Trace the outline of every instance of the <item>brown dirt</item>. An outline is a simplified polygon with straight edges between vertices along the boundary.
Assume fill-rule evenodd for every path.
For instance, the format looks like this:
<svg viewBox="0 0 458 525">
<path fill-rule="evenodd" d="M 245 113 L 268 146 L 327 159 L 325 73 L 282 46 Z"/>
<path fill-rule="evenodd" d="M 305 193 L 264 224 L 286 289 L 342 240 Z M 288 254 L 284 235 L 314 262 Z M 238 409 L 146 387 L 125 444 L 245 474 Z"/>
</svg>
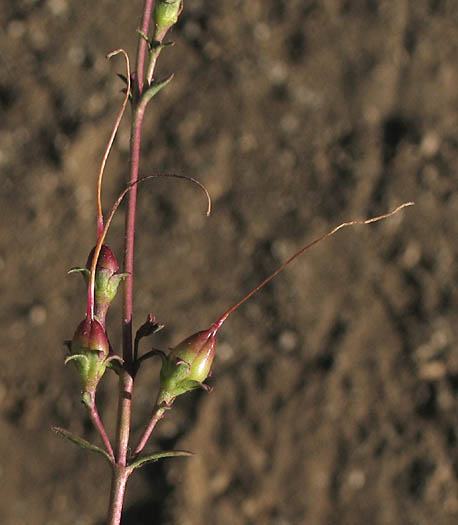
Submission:
<svg viewBox="0 0 458 525">
<path fill-rule="evenodd" d="M 198 456 L 164 461 L 141 469 L 129 483 L 124 524 L 275 524 L 455 524 L 458 519 L 457 393 L 458 389 L 457 317 L 458 143 L 458 7 L 455 0 L 344 1 L 278 0 L 219 2 L 188 0 L 180 23 L 171 36 L 178 44 L 161 56 L 160 73 L 177 72 L 174 81 L 152 104 L 144 126 L 143 173 L 166 170 L 198 177 L 213 194 L 214 213 L 205 220 L 203 198 L 193 187 L 174 181 L 155 181 L 141 188 L 137 239 L 136 324 L 151 310 L 167 327 L 153 343 L 164 348 L 210 323 L 293 251 L 344 220 L 381 213 L 408 199 L 417 205 L 381 224 L 346 230 L 310 251 L 231 317 L 221 334 L 210 395 L 201 392 L 184 396 L 157 429 L 150 449 L 172 447 L 194 450 Z M 65 275 L 70 267 L 84 263 L 94 238 L 94 189 L 98 164 L 121 99 L 116 72 L 123 72 L 122 60 L 105 61 L 104 54 L 122 45 L 134 56 L 140 1 L 5 0 L 1 4 L 0 147 L 1 187 L 2 348 L 0 374 L 0 522 L 5 525 L 102 524 L 109 484 L 106 464 L 50 433 L 53 423 L 97 440 L 78 400 L 78 381 L 72 367 L 64 367 L 61 341 L 70 337 L 84 312 L 84 290 L 79 277 Z M 125 122 L 108 167 L 104 197 L 107 206 L 125 182 L 129 129 Z M 138 436 L 155 396 L 158 364 L 151 362 L 138 378 L 133 432 Z M 110 433 L 114 430 L 116 383 L 112 376 L 105 379 L 98 399 Z M 122 247 L 122 215 L 118 215 L 108 241 L 119 255 Z M 119 305 L 110 312 L 110 335 L 115 348 L 119 339 Z"/>
</svg>

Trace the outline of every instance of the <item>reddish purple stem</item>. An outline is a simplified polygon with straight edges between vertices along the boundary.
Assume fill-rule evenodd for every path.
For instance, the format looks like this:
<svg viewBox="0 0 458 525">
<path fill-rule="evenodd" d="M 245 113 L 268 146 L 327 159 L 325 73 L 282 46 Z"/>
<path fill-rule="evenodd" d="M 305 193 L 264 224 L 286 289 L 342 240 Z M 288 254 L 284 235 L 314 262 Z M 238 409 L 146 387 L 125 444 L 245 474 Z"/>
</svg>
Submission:
<svg viewBox="0 0 458 525">
<path fill-rule="evenodd" d="M 147 43 L 143 37 L 138 38 L 136 70 L 136 80 L 137 94 L 141 95 L 143 91 L 147 44 Z M 154 0 L 145 0 L 144 7 L 143 16 L 140 30 L 144 35 L 148 34 L 151 19 L 152 11 L 154 4 Z"/>
<path fill-rule="evenodd" d="M 107 519 L 107 525 L 119 525 L 121 522 L 122 511 L 127 481 L 132 470 L 115 464 L 113 467 L 113 475 L 110 496 L 110 504 Z"/>
<path fill-rule="evenodd" d="M 120 525 L 126 484 L 131 471 L 127 466 L 127 459 L 130 429 L 132 395 L 133 391 L 133 379 L 131 372 L 133 356 L 132 327 L 133 293 L 134 247 L 137 189 L 136 184 L 129 193 L 128 197 L 125 228 L 124 271 L 129 274 L 125 281 L 122 324 L 123 328 L 123 357 L 125 364 L 120 375 L 120 383 L 116 440 L 116 453 L 113 474 L 107 523 L 111 525 Z M 138 40 L 137 56 L 133 87 L 133 113 L 130 144 L 129 179 L 130 185 L 138 180 L 140 156 L 141 131 L 145 107 L 138 103 L 143 91 L 147 43 L 141 35 Z M 140 28 L 143 34 L 148 34 L 151 18 L 154 0 L 145 0 L 144 4 L 142 20 Z"/>
<path fill-rule="evenodd" d="M 133 455 L 135 456 L 139 454 L 144 448 L 150 436 L 156 425 L 162 418 L 164 414 L 165 409 L 163 408 L 156 407 L 156 409 L 153 413 L 151 418 L 137 446 L 134 451 Z"/>
<path fill-rule="evenodd" d="M 110 456 L 110 457 L 114 459 L 114 455 L 111 443 L 101 420 L 96 406 L 95 399 L 95 392 L 91 396 L 91 405 L 88 406 L 89 413 L 91 420 L 98 431 L 104 444 L 106 450 Z"/>
</svg>

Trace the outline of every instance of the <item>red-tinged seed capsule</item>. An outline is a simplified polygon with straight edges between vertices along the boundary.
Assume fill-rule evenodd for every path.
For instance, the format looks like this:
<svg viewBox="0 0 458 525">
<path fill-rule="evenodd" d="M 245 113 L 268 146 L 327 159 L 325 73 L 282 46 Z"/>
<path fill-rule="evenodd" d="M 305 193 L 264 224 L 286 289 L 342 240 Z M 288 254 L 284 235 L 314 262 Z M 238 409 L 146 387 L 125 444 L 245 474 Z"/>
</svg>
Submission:
<svg viewBox="0 0 458 525">
<path fill-rule="evenodd" d="M 410 201 L 399 206 L 390 212 L 383 215 L 363 220 L 358 220 L 342 223 L 327 233 L 309 243 L 294 254 L 240 300 L 231 307 L 207 330 L 195 334 L 186 339 L 174 348 L 168 356 L 161 353 L 163 364 L 161 371 L 161 387 L 158 399 L 158 404 L 170 405 L 177 396 L 198 387 L 208 388 L 203 382 L 209 375 L 214 356 L 216 341 L 216 334 L 228 317 L 236 310 L 297 258 L 307 250 L 321 241 L 333 235 L 342 228 L 358 224 L 363 225 L 383 220 L 395 214 L 405 207 L 413 205 Z"/>
<path fill-rule="evenodd" d="M 176 346 L 172 350 L 168 356 L 163 356 L 163 364 L 160 376 L 160 382 L 161 386 L 159 395 L 158 404 L 164 403 L 168 405 L 178 396 L 196 388 L 208 388 L 204 383 L 210 373 L 215 353 L 216 343 L 215 331 L 211 329 L 199 332 L 187 338 Z"/>
<path fill-rule="evenodd" d="M 208 376 L 210 372 L 214 357 L 216 345 L 216 339 L 215 334 L 207 330 L 199 332 L 189 337 L 176 346 L 170 355 L 170 359 L 181 360 L 190 365 L 189 374 L 187 379 L 197 381 L 203 383 Z"/>
<path fill-rule="evenodd" d="M 104 270 L 108 272 L 111 276 L 117 272 L 119 268 L 119 265 L 115 256 L 110 248 L 106 245 L 102 245 L 98 259 L 96 268 L 96 272 Z M 87 269 L 90 270 L 93 260 L 95 246 L 91 251 L 88 258 L 86 266 Z"/>
<path fill-rule="evenodd" d="M 105 331 L 99 322 L 95 319 L 91 320 L 87 318 L 81 322 L 75 332 L 71 346 L 73 354 L 88 350 L 91 351 L 96 351 L 105 357 L 107 357 L 109 353 L 109 343 Z"/>
<path fill-rule="evenodd" d="M 104 326 L 107 311 L 112 301 L 116 295 L 120 281 L 125 278 L 127 274 L 123 273 L 117 273 L 119 266 L 115 256 L 108 246 L 102 245 L 97 262 L 95 273 L 94 315 L 99 322 Z M 95 249 L 94 247 L 89 255 L 86 267 L 90 271 L 93 259 Z"/>
<path fill-rule="evenodd" d="M 109 355 L 110 347 L 106 334 L 100 323 L 96 320 L 85 319 L 79 325 L 75 332 L 70 349 L 70 355 L 65 362 L 74 361 L 79 374 L 84 392 L 94 392 L 110 361 Z"/>
</svg>

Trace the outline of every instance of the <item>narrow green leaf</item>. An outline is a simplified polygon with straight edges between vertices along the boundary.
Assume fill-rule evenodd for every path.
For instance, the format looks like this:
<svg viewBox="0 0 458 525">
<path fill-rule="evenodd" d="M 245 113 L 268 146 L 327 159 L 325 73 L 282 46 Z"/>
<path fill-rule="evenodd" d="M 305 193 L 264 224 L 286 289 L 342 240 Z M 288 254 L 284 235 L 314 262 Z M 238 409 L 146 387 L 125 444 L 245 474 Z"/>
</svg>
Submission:
<svg viewBox="0 0 458 525">
<path fill-rule="evenodd" d="M 118 73 L 117 74 L 117 75 L 127 86 L 128 82 L 127 77 L 125 75 Z"/>
<path fill-rule="evenodd" d="M 139 467 L 143 466 L 147 463 L 156 461 L 160 459 L 168 457 L 191 456 L 196 455 L 192 452 L 180 450 L 172 450 L 174 451 L 156 452 L 140 458 L 133 462 L 130 466 L 133 470 Z"/>
<path fill-rule="evenodd" d="M 99 447 L 91 443 L 80 437 L 75 435 L 67 430 L 60 427 L 56 427 L 52 426 L 51 430 L 60 436 L 67 439 L 77 445 L 88 450 L 95 452 L 100 454 L 107 459 L 110 464 L 112 464 L 112 459 L 109 454 Z"/>
<path fill-rule="evenodd" d="M 142 99 L 142 104 L 146 105 L 155 95 L 173 79 L 174 75 L 175 74 L 170 75 L 164 79 L 153 83 L 144 93 Z"/>
</svg>

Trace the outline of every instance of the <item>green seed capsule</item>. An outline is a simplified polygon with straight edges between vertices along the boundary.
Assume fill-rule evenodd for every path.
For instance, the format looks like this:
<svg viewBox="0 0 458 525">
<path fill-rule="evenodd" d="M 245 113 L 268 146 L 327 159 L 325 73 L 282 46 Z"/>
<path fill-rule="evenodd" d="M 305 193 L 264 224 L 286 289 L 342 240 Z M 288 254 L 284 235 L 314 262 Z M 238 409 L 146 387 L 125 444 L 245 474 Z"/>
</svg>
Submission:
<svg viewBox="0 0 458 525">
<path fill-rule="evenodd" d="M 156 27 L 155 39 L 161 41 L 168 29 L 177 23 L 178 18 L 183 8 L 183 0 L 158 0 L 156 2 L 154 18 Z"/>
</svg>

